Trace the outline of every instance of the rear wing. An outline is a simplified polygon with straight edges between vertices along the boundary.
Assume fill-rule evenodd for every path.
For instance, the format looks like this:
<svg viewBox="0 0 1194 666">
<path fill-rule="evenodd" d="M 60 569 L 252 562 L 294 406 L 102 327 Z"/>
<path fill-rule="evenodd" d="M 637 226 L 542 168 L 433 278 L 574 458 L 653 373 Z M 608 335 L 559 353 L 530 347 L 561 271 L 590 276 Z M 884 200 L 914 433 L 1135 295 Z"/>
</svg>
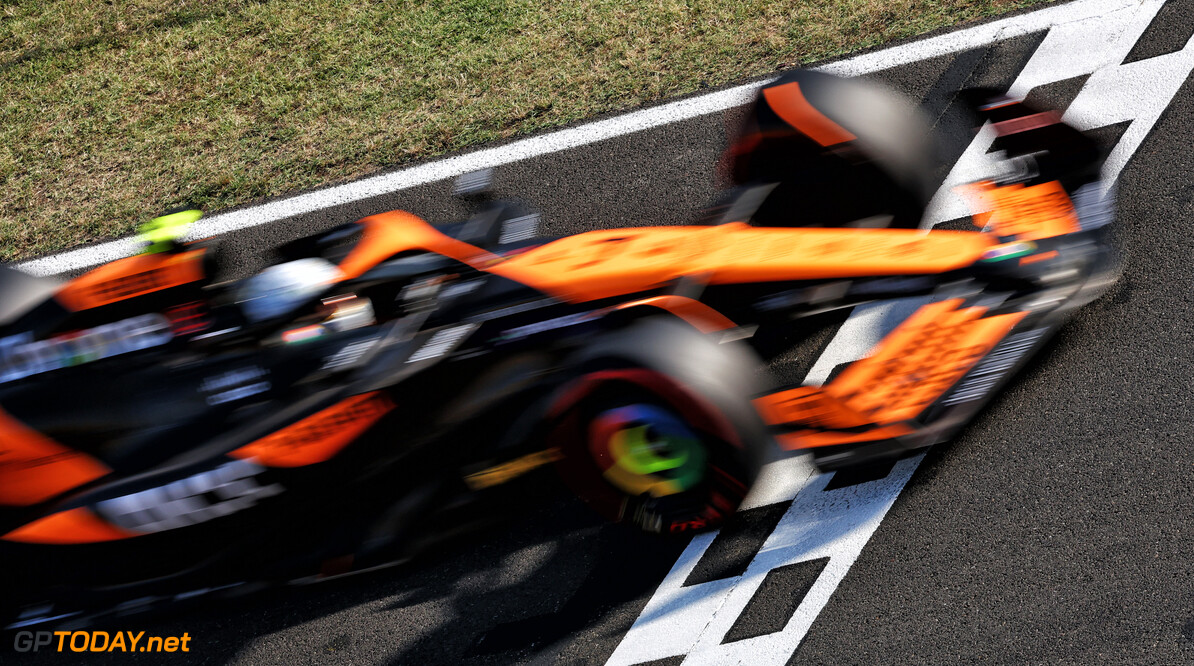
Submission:
<svg viewBox="0 0 1194 666">
<path fill-rule="evenodd" d="M 989 123 L 996 136 L 991 148 L 1006 154 L 1012 168 L 1007 175 L 1008 179 L 1031 185 L 1057 180 L 1061 182 L 1067 192 L 1074 192 L 1083 185 L 1097 180 L 1107 153 L 1089 136 L 1077 128 L 1062 121 L 1062 114 L 1056 111 L 1041 109 L 1023 101 L 1011 98 L 990 89 L 970 89 L 962 93 L 982 123 Z"/>
</svg>

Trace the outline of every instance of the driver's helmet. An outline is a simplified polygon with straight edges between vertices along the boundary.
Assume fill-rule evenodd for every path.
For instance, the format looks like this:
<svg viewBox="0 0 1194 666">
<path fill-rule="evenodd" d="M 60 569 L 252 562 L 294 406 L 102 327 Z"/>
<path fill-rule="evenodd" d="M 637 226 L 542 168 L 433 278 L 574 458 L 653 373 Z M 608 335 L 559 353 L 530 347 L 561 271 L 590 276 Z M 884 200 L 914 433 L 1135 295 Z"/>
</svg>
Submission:
<svg viewBox="0 0 1194 666">
<path fill-rule="evenodd" d="M 329 261 L 319 258 L 304 258 L 269 267 L 243 282 L 238 291 L 238 300 L 244 314 L 250 322 L 256 323 L 285 315 L 318 296 L 341 277 L 339 269 Z"/>
</svg>

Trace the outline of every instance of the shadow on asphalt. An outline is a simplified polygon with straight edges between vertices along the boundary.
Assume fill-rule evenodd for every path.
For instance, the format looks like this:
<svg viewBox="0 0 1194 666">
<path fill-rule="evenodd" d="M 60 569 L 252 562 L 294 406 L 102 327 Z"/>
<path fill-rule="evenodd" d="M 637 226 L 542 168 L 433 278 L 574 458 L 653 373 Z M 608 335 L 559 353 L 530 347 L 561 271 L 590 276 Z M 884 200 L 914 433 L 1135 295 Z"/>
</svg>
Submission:
<svg viewBox="0 0 1194 666">
<path fill-rule="evenodd" d="M 330 662 L 366 649 L 371 663 L 428 663 L 502 664 L 530 660 L 562 640 L 574 641 L 581 634 L 589 635 L 593 663 L 603 662 L 688 541 L 640 534 L 624 526 L 607 524 L 577 500 L 556 489 L 524 499 L 519 507 L 478 508 L 465 531 L 440 538 L 408 563 L 313 585 L 278 587 L 231 599 L 213 600 L 105 622 L 89 629 L 142 631 L 148 636 L 192 636 L 190 653 L 68 653 L 47 652 L 15 654 L 12 631 L 0 637 L 0 664 L 15 656 L 21 664 L 62 664 L 65 660 L 102 664 L 140 664 L 163 663 L 189 664 Z"/>
</svg>

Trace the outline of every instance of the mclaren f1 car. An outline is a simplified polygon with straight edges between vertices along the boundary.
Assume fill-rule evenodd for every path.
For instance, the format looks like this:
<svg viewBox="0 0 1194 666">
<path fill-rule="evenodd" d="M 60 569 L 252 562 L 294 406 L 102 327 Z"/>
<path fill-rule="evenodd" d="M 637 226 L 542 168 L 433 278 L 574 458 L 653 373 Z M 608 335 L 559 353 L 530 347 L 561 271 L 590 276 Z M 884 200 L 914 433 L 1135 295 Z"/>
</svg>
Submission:
<svg viewBox="0 0 1194 666">
<path fill-rule="evenodd" d="M 1098 178 L 1098 148 L 1055 114 L 979 91 L 974 109 L 994 130 L 1004 169 L 967 189 L 976 209 L 971 230 L 918 230 L 934 176 L 928 133 L 882 90 L 813 72 L 794 72 L 765 86 L 727 156 L 736 186 L 699 225 L 598 230 L 557 238 L 537 237 L 534 214 L 520 205 L 480 197 L 471 219 L 434 225 L 406 211 L 383 212 L 280 247 L 270 267 L 244 280 L 217 281 L 211 276 L 220 251 L 211 241 L 183 242 L 177 230 L 198 215 L 184 210 L 156 220 L 145 251 L 62 282 L 5 269 L 0 284 L 0 576 L 8 627 L 74 617 L 106 605 L 184 597 L 246 581 L 284 581 L 331 575 L 393 561 L 416 529 L 454 496 L 478 496 L 554 470 L 576 494 L 611 518 L 654 532 L 680 533 L 716 526 L 735 511 L 763 464 L 786 451 L 808 451 L 824 470 L 905 454 L 940 441 L 957 431 L 1076 309 L 1103 292 L 1116 276 L 1115 254 L 1107 238 L 1112 204 Z M 811 317 L 867 302 L 912 296 L 930 297 L 871 352 L 820 386 L 774 386 L 761 365 L 768 330 L 798 330 Z"/>
</svg>

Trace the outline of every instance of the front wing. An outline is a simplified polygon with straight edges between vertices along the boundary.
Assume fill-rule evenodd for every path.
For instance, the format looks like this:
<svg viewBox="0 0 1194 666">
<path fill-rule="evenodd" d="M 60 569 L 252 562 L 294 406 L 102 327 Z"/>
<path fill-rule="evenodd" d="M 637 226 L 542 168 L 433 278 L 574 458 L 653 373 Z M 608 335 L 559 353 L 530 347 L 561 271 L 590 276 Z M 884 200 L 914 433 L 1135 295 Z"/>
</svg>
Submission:
<svg viewBox="0 0 1194 666">
<path fill-rule="evenodd" d="M 831 470 L 897 456 L 937 443 L 953 435 L 1040 349 L 1063 322 L 1062 311 L 1043 313 L 1008 307 L 992 308 L 955 298 L 924 305 L 882 339 L 869 356 L 851 364 L 822 386 L 795 386 L 757 398 L 755 405 L 783 448 L 810 451 L 820 469 Z"/>
</svg>

